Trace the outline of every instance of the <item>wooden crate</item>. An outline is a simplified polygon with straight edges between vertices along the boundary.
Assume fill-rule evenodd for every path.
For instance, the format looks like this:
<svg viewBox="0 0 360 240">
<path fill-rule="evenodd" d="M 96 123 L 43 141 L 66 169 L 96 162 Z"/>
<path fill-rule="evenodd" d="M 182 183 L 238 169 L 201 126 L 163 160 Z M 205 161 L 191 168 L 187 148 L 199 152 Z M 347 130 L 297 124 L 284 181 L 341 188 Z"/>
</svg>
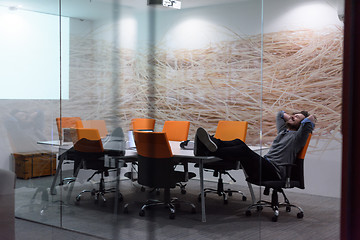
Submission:
<svg viewBox="0 0 360 240">
<path fill-rule="evenodd" d="M 56 154 L 51 152 L 26 152 L 22 153 L 12 153 L 15 160 L 15 172 L 18 178 L 27 179 L 35 177 L 54 175 L 56 171 Z"/>
</svg>

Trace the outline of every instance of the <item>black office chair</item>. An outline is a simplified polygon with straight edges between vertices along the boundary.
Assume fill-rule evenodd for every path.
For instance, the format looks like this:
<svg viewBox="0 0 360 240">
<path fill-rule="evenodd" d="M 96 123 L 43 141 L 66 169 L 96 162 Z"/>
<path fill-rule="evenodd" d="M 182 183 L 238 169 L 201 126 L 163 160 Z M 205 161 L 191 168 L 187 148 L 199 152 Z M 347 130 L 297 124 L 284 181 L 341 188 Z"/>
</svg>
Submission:
<svg viewBox="0 0 360 240">
<path fill-rule="evenodd" d="M 101 197 L 105 205 L 106 201 L 105 194 L 110 192 L 114 192 L 117 190 L 114 188 L 105 189 L 105 181 L 104 177 L 109 176 L 109 171 L 114 168 L 104 167 L 105 156 L 124 156 L 125 151 L 121 149 L 116 150 L 114 149 L 105 150 L 102 143 L 99 133 L 98 129 L 92 129 L 82 128 L 76 129 L 77 135 L 79 139 L 74 145 L 73 150 L 71 154 L 75 160 L 75 164 L 77 169 L 88 169 L 97 170 L 86 180 L 89 181 L 97 174 L 100 174 L 99 188 L 97 189 L 88 190 L 86 189 L 80 192 L 76 197 L 76 202 L 79 202 L 83 194 L 88 192 L 95 197 L 94 202 L 98 203 L 100 197 Z M 123 200 L 123 198 L 120 192 L 119 196 L 119 200 Z"/>
<path fill-rule="evenodd" d="M 175 219 L 175 205 L 182 203 L 190 205 L 192 214 L 196 212 L 195 205 L 186 201 L 180 201 L 179 199 L 170 197 L 170 189 L 175 188 L 177 183 L 187 181 L 186 176 L 187 176 L 186 172 L 175 171 L 174 168 L 177 163 L 172 154 L 171 148 L 165 133 L 161 132 L 134 132 L 134 137 L 138 155 L 138 184 L 152 188 L 164 188 L 164 199 L 163 201 L 156 199 L 148 199 L 141 209 L 139 213 L 140 216 L 145 216 L 145 209 L 146 209 L 152 206 L 167 206 L 170 211 L 170 219 Z"/>
<path fill-rule="evenodd" d="M 217 189 L 209 188 L 204 188 L 204 194 L 211 193 L 215 193 L 223 197 L 224 204 L 228 204 L 228 197 L 234 193 L 238 193 L 242 195 L 242 200 L 244 201 L 248 200 L 241 190 L 224 189 L 224 187 L 222 175 L 227 175 L 231 178 L 233 182 L 237 181 L 230 175 L 229 170 L 237 170 L 241 169 L 240 161 L 235 161 L 231 162 L 227 161 L 216 161 L 218 162 L 206 163 L 203 166 L 205 171 L 212 171 L 214 177 L 218 177 Z M 246 121 L 219 121 L 217 127 L 216 132 L 214 137 L 221 140 L 226 141 L 230 140 L 239 139 L 245 142 L 247 132 L 247 128 L 248 124 Z M 201 201 L 201 196 L 199 193 L 198 201 Z"/>
<path fill-rule="evenodd" d="M 149 131 L 153 132 L 155 127 L 155 123 L 156 121 L 155 119 L 147 118 L 135 118 L 131 120 L 131 127 L 130 125 L 131 132 L 138 131 Z M 124 174 L 124 176 L 128 178 L 133 182 L 137 181 L 138 173 L 137 166 L 137 162 L 133 162 L 131 165 L 131 171 Z M 141 186 L 141 191 L 144 192 L 146 190 L 144 186 Z M 154 191 L 157 189 L 153 189 L 150 191 Z M 158 190 L 157 193 L 158 194 L 159 194 Z"/>
<path fill-rule="evenodd" d="M 299 153 L 296 160 L 294 164 L 280 164 L 286 168 L 286 175 L 284 179 L 276 181 L 262 181 L 256 178 L 247 177 L 247 181 L 252 184 L 265 187 L 264 191 L 264 195 L 270 195 L 270 189 L 272 189 L 271 201 L 261 200 L 249 206 L 245 212 L 246 216 L 251 216 L 251 209 L 255 208 L 259 211 L 262 211 L 264 207 L 270 207 L 274 212 L 272 219 L 275 223 L 278 219 L 279 213 L 279 207 L 285 207 L 286 212 L 291 212 L 291 208 L 293 207 L 298 209 L 297 218 L 303 218 L 304 213 L 301 207 L 291 204 L 285 194 L 284 189 L 291 188 L 298 188 L 303 189 L 305 188 L 304 179 L 304 159 L 311 137 L 310 133 L 305 145 Z M 278 199 L 278 193 L 282 193 L 284 198 L 284 202 L 280 203 Z"/>
</svg>

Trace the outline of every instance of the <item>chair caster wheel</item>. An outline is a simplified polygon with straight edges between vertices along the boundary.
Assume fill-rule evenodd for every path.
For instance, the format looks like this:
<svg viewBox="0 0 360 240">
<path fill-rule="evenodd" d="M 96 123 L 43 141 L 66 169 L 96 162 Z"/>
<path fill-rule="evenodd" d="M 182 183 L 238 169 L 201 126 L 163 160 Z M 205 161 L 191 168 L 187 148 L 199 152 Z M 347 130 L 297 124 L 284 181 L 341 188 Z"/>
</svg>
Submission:
<svg viewBox="0 0 360 240">
<path fill-rule="evenodd" d="M 80 198 L 82 197 L 78 196 L 75 198 L 76 202 L 78 202 L 82 199 Z"/>
<path fill-rule="evenodd" d="M 246 210 L 245 215 L 247 216 L 251 216 L 251 214 L 252 214 L 250 210 Z"/>
<path fill-rule="evenodd" d="M 286 207 L 286 212 L 291 212 L 291 207 Z"/>
<path fill-rule="evenodd" d="M 228 189 L 229 193 L 228 191 L 228 196 L 232 196 L 232 194 L 231 189 Z"/>
<path fill-rule="evenodd" d="M 181 189 L 181 194 L 186 194 L 186 190 L 185 189 Z"/>
<path fill-rule="evenodd" d="M 278 218 L 278 216 L 273 216 L 272 219 L 273 222 L 277 222 Z"/>
<path fill-rule="evenodd" d="M 247 199 L 247 197 L 246 196 L 242 196 L 242 201 L 246 201 Z"/>
<path fill-rule="evenodd" d="M 262 211 L 263 209 L 263 207 L 261 206 L 257 206 L 257 211 Z"/>
<path fill-rule="evenodd" d="M 142 217 L 145 216 L 145 210 L 140 210 L 139 215 L 140 216 Z"/>
<path fill-rule="evenodd" d="M 297 212 L 297 218 L 301 219 L 301 217 L 302 219 L 304 215 L 303 212 L 299 212 L 298 214 Z"/>
<path fill-rule="evenodd" d="M 170 213 L 169 216 L 170 219 L 175 219 L 175 213 Z"/>
<path fill-rule="evenodd" d="M 226 200 L 228 199 L 224 200 L 224 204 L 227 205 L 228 204 L 228 200 Z"/>
<path fill-rule="evenodd" d="M 45 210 L 43 208 L 40 212 L 40 216 L 45 216 L 46 214 Z"/>
</svg>

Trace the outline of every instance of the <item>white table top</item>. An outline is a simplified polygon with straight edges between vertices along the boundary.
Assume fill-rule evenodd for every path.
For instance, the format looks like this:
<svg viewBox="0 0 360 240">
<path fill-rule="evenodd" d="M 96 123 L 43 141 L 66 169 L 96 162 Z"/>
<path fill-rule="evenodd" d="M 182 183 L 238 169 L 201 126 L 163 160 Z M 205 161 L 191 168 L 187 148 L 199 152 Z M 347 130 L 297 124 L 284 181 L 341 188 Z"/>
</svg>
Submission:
<svg viewBox="0 0 360 240">
<path fill-rule="evenodd" d="M 194 155 L 193 150 L 189 150 L 181 149 L 180 144 L 182 142 L 176 141 L 169 141 L 172 152 L 174 156 L 185 156 L 194 157 Z M 71 142 L 62 142 L 61 144 L 60 140 L 53 140 L 49 141 L 38 141 L 37 144 L 41 144 L 55 146 L 63 146 L 70 147 L 74 144 Z M 270 147 L 253 146 L 249 146 L 250 149 L 256 152 L 258 152 L 262 150 L 268 150 L 269 148 Z M 132 156 L 137 154 L 136 149 L 126 149 L 125 157 L 126 156 Z"/>
<path fill-rule="evenodd" d="M 37 141 L 37 144 L 49 145 L 54 146 L 71 146 L 74 144 L 71 142 L 62 142 L 61 144 L 60 140 L 51 140 L 49 141 Z"/>
</svg>

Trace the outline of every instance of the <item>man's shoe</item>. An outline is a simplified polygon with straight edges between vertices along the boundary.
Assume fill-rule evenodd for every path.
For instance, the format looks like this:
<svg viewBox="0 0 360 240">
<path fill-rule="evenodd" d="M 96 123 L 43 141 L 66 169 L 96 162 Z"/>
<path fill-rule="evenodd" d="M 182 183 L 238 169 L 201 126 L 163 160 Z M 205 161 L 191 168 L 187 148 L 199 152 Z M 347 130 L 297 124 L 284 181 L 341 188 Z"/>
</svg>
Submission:
<svg viewBox="0 0 360 240">
<path fill-rule="evenodd" d="M 197 129 L 195 137 L 194 146 L 194 155 L 197 156 L 207 156 L 216 151 L 217 150 L 217 146 L 211 139 L 209 135 L 206 131 L 206 130 L 200 127 L 200 128 Z"/>
</svg>

